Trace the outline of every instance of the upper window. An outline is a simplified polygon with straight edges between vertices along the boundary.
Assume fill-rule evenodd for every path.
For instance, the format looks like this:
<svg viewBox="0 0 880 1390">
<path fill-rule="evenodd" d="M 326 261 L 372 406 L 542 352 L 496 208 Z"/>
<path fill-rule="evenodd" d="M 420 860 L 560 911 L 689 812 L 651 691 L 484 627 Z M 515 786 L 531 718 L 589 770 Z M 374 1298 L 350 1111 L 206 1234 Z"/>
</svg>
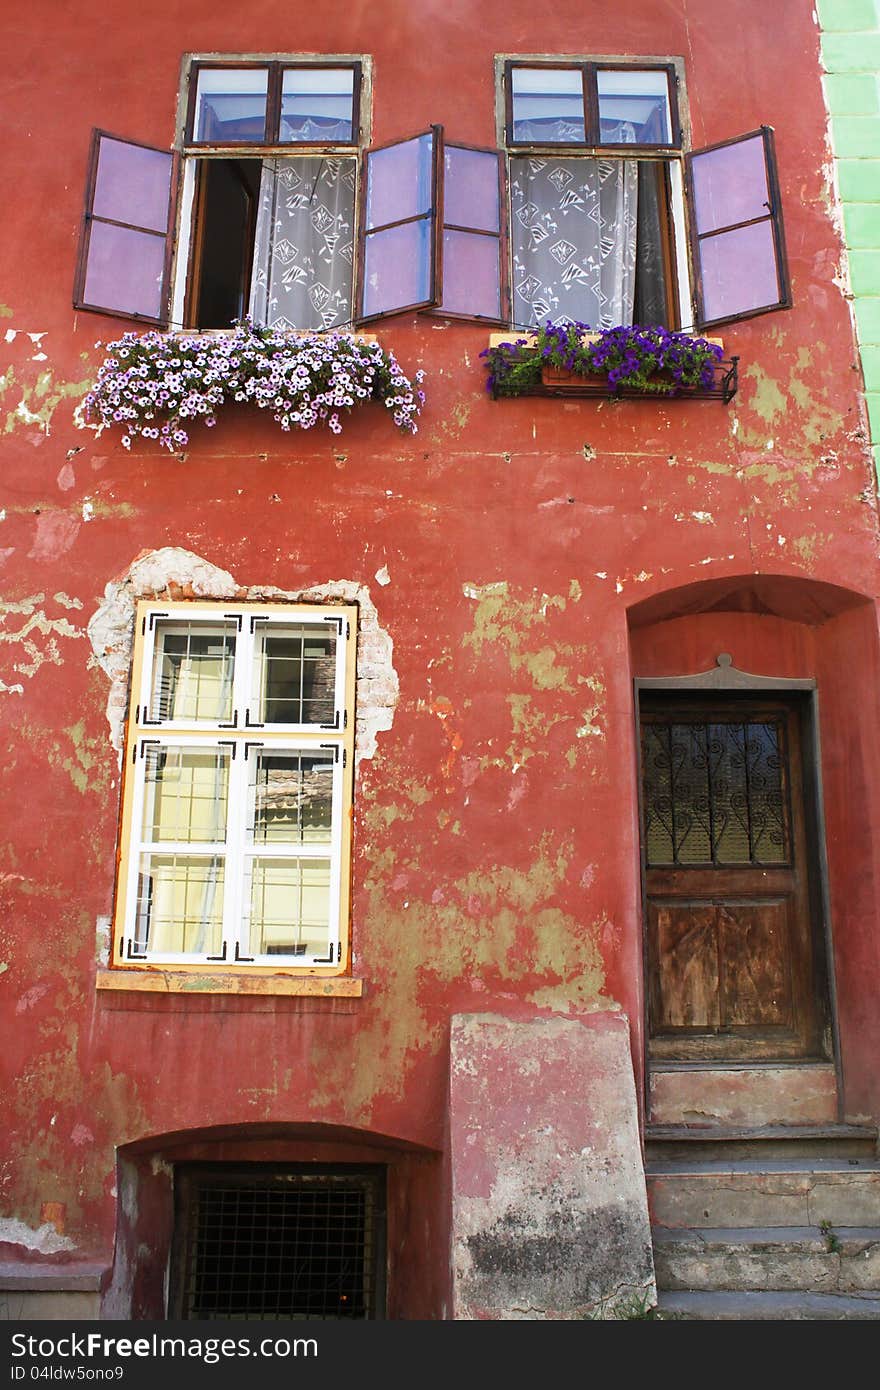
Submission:
<svg viewBox="0 0 880 1390">
<path fill-rule="evenodd" d="M 510 202 L 511 318 L 524 328 L 547 322 L 584 322 L 597 329 L 640 323 L 675 328 L 707 327 L 790 304 L 772 134 L 769 127 L 684 157 L 675 65 L 526 59 L 503 62 L 501 72 Z"/>
<path fill-rule="evenodd" d="M 348 965 L 348 865 L 353 749 L 354 652 L 356 645 L 356 609 L 348 607 L 263 607 L 190 603 L 171 607 L 140 605 L 127 744 L 114 958 L 117 965 L 235 965 L 306 968 L 315 973 L 338 973 Z"/>
<path fill-rule="evenodd" d="M 677 85 L 674 69 L 669 65 L 639 67 L 601 66 L 594 63 L 544 64 L 508 63 L 505 70 L 506 122 L 508 145 L 535 144 L 611 147 L 636 144 L 657 147 L 679 147 L 680 141 L 676 96 Z"/>
<path fill-rule="evenodd" d="M 564 59 L 497 60 L 504 150 L 446 141 L 442 125 L 368 149 L 369 60 L 332 57 L 307 59 L 192 62 L 180 118 L 180 155 L 94 132 L 74 303 L 85 308 L 180 328 L 222 328 L 249 313 L 257 325 L 286 331 L 344 329 L 412 310 L 497 324 L 578 321 L 600 328 L 638 323 L 676 328 L 706 327 L 790 305 L 772 130 L 768 126 L 685 156 L 676 64 Z"/>
</svg>

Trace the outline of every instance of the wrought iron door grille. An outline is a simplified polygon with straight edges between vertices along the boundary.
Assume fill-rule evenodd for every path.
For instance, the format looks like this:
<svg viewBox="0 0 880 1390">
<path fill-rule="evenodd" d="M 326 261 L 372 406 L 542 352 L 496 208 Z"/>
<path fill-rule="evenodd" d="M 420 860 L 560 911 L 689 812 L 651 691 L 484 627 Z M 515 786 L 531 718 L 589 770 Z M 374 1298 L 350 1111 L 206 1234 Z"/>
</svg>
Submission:
<svg viewBox="0 0 880 1390">
<path fill-rule="evenodd" d="M 179 1185 L 178 1226 L 182 1226 L 183 1267 L 180 1271 L 179 1315 L 187 1319 L 281 1320 L 370 1319 L 377 1317 L 377 1287 L 382 1215 L 379 1179 L 375 1173 L 278 1172 L 255 1178 L 186 1175 Z"/>
</svg>

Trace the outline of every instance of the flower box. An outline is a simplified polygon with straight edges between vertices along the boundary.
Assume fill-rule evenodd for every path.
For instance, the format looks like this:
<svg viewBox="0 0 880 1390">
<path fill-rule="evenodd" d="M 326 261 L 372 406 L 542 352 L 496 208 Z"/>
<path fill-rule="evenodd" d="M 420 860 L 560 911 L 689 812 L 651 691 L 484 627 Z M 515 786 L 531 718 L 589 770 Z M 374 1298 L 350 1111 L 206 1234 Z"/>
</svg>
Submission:
<svg viewBox="0 0 880 1390">
<path fill-rule="evenodd" d="M 637 399 L 719 399 L 727 403 L 737 391 L 738 358 L 727 359 L 721 359 L 713 365 L 713 381 L 694 385 L 677 384 L 669 372 L 653 373 L 649 379 L 653 390 L 619 383 L 612 385 L 604 375 L 585 375 L 574 370 L 546 365 L 541 368 L 541 394 L 574 398 Z"/>
</svg>

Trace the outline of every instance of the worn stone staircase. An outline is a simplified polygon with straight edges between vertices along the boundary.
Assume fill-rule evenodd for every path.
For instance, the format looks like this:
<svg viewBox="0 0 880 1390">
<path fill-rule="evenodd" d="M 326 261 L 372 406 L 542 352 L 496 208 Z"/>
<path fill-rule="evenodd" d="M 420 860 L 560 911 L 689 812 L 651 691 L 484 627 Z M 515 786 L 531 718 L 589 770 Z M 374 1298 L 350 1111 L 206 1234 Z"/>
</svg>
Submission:
<svg viewBox="0 0 880 1390">
<path fill-rule="evenodd" d="M 875 1129 L 833 1124 L 822 1129 L 787 1126 L 756 1131 L 697 1131 L 674 1127 L 649 1129 L 646 1141 L 646 1169 L 660 1316 L 699 1320 L 795 1319 L 880 1320 L 880 1160 Z"/>
</svg>

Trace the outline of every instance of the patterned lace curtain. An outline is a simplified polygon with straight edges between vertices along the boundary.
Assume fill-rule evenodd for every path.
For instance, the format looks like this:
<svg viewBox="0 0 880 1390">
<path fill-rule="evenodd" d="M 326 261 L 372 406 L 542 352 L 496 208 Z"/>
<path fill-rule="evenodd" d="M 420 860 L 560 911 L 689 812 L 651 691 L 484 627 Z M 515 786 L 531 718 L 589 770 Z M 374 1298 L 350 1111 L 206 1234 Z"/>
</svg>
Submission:
<svg viewBox="0 0 880 1390">
<path fill-rule="evenodd" d="M 530 156 L 511 159 L 511 200 L 514 279 L 514 321 L 522 326 L 552 321 L 579 320 L 599 329 L 633 323 L 638 212 L 638 161 L 577 157 Z"/>
<path fill-rule="evenodd" d="M 321 330 L 352 323 L 352 284 L 356 160 L 321 156 L 300 156 L 263 160 L 257 219 L 249 312 L 258 325 L 286 329 Z"/>
</svg>

